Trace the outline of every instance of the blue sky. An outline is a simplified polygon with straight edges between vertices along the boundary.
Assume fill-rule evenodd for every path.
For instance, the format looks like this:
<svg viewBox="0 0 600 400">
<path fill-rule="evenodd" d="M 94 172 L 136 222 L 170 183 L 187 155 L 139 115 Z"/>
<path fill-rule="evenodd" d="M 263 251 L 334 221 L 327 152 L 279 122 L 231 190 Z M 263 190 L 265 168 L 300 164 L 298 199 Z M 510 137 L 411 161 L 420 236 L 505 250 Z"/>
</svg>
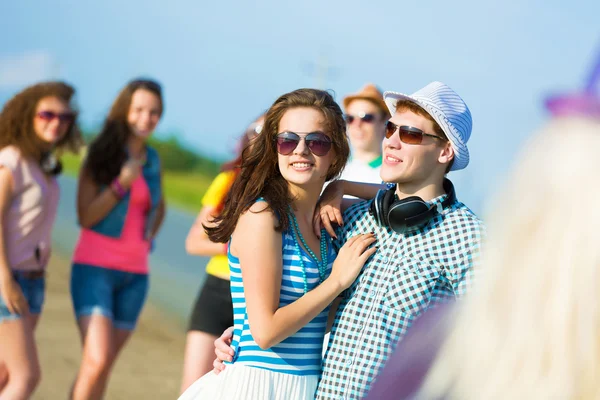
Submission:
<svg viewBox="0 0 600 400">
<path fill-rule="evenodd" d="M 545 120 L 542 98 L 549 93 L 576 90 L 581 87 L 600 48 L 600 2 L 592 0 L 572 1 L 430 1 L 426 2 L 335 0 L 229 2 L 110 0 L 99 2 L 32 0 L 0 3 L 0 104 L 24 86 L 41 79 L 62 78 L 76 85 L 83 126 L 97 127 L 119 89 L 131 78 L 140 75 L 153 76 L 164 85 L 167 110 L 158 132 L 177 134 L 184 142 L 204 153 L 223 158 L 231 154 L 233 143 L 246 124 L 283 93 L 301 87 L 320 87 L 334 90 L 338 100 L 370 80 L 384 89 L 411 93 L 431 81 L 440 80 L 451 86 L 466 100 L 474 117 L 474 128 L 470 143 L 471 163 L 465 171 L 452 173 L 460 199 L 478 211 L 483 199 L 492 193 L 523 140 Z"/>
</svg>

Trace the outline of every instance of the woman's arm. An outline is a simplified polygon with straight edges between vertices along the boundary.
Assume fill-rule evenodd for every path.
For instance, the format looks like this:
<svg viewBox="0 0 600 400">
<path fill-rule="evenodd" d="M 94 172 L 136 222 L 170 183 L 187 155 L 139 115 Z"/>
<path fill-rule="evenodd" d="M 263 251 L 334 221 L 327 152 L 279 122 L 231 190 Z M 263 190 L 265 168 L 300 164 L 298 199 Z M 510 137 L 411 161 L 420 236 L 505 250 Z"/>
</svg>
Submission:
<svg viewBox="0 0 600 400">
<path fill-rule="evenodd" d="M 187 253 L 194 255 L 212 256 L 225 254 L 225 246 L 221 243 L 213 243 L 208 237 L 204 229 L 204 225 L 210 227 L 215 225 L 211 221 L 215 214 L 215 208 L 211 206 L 204 206 L 201 210 L 189 232 L 186 241 L 186 249 Z"/>
<path fill-rule="evenodd" d="M 160 229 L 166 215 L 166 204 L 163 196 L 161 199 L 158 206 L 157 207 L 157 215 L 155 221 L 154 219 L 154 224 L 150 233 L 150 241 L 153 240 L 156 235 Z"/>
<path fill-rule="evenodd" d="M 383 190 L 387 189 L 385 184 L 379 184 L 356 182 L 344 180 L 339 180 L 331 183 L 336 183 L 340 185 L 342 189 L 343 194 L 356 197 L 361 199 L 368 200 L 374 198 L 379 190 Z"/>
<path fill-rule="evenodd" d="M 77 212 L 79 224 L 84 228 L 90 228 L 103 219 L 115 206 L 118 203 L 119 199 L 115 193 L 111 188 L 107 187 L 101 190 L 98 184 L 93 179 L 85 165 L 80 172 L 78 184 L 77 203 Z"/>
<path fill-rule="evenodd" d="M 28 304 L 20 288 L 13 278 L 6 251 L 5 232 L 5 217 L 10 205 L 14 189 L 13 177 L 11 172 L 8 168 L 0 166 L 0 293 L 8 309 L 11 313 L 24 314 L 28 311 Z"/>
<path fill-rule="evenodd" d="M 270 348 L 298 331 L 325 309 L 337 296 L 353 282 L 368 257 L 375 252 L 374 248 L 366 250 L 374 240 L 373 235 L 361 235 L 350 239 L 340 251 L 330 275 L 324 282 L 289 305 L 279 308 L 282 273 L 282 235 L 274 230 L 277 220 L 271 212 L 259 212 L 264 209 L 264 204 L 256 203 L 240 217 L 232 238 L 231 252 L 239 257 L 250 329 L 255 342 L 263 349 Z"/>
<path fill-rule="evenodd" d="M 160 202 L 157 209 L 157 215 L 154 221 L 154 224 L 150 232 L 150 241 L 152 241 L 160 229 L 166 215 L 166 203 L 164 193 L 164 188 L 163 184 L 164 180 L 164 174 L 161 168 L 160 175 L 160 181 L 161 197 Z"/>
<path fill-rule="evenodd" d="M 330 235 L 335 238 L 337 237 L 332 224 L 343 225 L 343 220 L 342 213 L 348 208 L 355 203 L 375 197 L 378 191 L 387 187 L 383 184 L 376 184 L 355 182 L 343 180 L 337 180 L 328 184 L 321 196 L 313 220 L 313 228 L 316 235 L 320 237 L 321 228 L 325 228 Z M 350 199 L 344 198 L 344 195 L 348 195 L 360 198 L 358 199 Z"/>
<path fill-rule="evenodd" d="M 77 201 L 77 209 L 79 224 L 85 228 L 89 228 L 93 226 L 103 219 L 113 209 L 120 199 L 110 187 L 102 189 L 94 180 L 85 162 L 80 171 L 79 177 Z M 129 190 L 134 181 L 142 173 L 142 166 L 139 159 L 130 159 L 124 163 L 117 179 L 119 183 L 125 190 Z M 162 216 L 159 221 L 162 222 Z"/>
<path fill-rule="evenodd" d="M 387 188 L 385 184 L 380 184 L 366 183 L 343 180 L 337 180 L 332 182 L 326 187 L 321 196 L 320 204 L 329 204 L 336 205 L 340 208 L 342 212 L 352 205 L 363 200 L 368 200 L 374 198 L 379 190 L 386 190 Z M 357 197 L 357 199 L 352 199 L 344 198 L 345 195 Z"/>
</svg>

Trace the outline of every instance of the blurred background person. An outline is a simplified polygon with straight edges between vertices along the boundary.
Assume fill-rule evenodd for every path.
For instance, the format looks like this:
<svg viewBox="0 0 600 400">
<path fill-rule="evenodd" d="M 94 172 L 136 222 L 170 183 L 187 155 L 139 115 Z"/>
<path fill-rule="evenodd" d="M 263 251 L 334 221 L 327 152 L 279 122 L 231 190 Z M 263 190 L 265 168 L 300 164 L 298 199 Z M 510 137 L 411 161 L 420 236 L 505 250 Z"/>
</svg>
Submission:
<svg viewBox="0 0 600 400">
<path fill-rule="evenodd" d="M 148 257 L 153 240 L 161 225 L 165 214 L 165 204 L 162 193 L 161 168 L 158 153 L 146 143 L 154 131 L 164 111 L 161 86 L 152 80 L 139 79 L 129 82 L 116 98 L 100 133 L 90 146 L 88 154 L 79 176 L 77 210 L 81 233 L 74 252 L 71 279 L 71 295 L 83 346 L 82 360 L 72 391 L 73 399 L 97 399 L 103 396 L 111 368 L 134 328 L 145 301 L 148 289 Z"/>
<path fill-rule="evenodd" d="M 61 171 L 61 165 L 54 153 L 65 148 L 77 151 L 81 142 L 81 135 L 76 123 L 76 113 L 71 102 L 76 90 L 64 82 L 44 82 L 26 88 L 8 101 L 0 114 L 0 398 L 5 399 L 29 399 L 40 380 L 40 367 L 34 334 L 44 302 L 45 288 L 45 270 L 51 255 L 51 233 L 57 211 L 60 190 L 56 177 Z"/>
<path fill-rule="evenodd" d="M 236 150 L 237 154 L 235 159 L 223 165 L 220 173 L 213 181 L 202 199 L 203 206 L 186 239 L 186 251 L 190 254 L 195 255 L 212 256 L 206 267 L 206 279 L 198 295 L 190 318 L 186 341 L 181 389 L 181 394 L 194 382 L 213 368 L 214 352 L 214 341 L 226 329 L 233 325 L 233 308 L 230 290 L 229 265 L 227 257 L 227 245 L 211 242 L 202 225 L 212 226 L 210 221 L 219 214 L 223 206 L 227 195 L 240 170 L 243 152 L 251 142 L 253 138 L 261 132 L 265 116 L 261 116 L 250 125 L 239 140 Z"/>
<path fill-rule="evenodd" d="M 375 85 L 368 83 L 356 93 L 346 96 L 343 100 L 348 137 L 351 145 L 351 157 L 342 174 L 341 179 L 358 182 L 381 183 L 379 171 L 382 163 L 382 144 L 385 133 L 386 122 L 390 119 L 390 115 L 383 99 L 383 94 Z"/>
</svg>

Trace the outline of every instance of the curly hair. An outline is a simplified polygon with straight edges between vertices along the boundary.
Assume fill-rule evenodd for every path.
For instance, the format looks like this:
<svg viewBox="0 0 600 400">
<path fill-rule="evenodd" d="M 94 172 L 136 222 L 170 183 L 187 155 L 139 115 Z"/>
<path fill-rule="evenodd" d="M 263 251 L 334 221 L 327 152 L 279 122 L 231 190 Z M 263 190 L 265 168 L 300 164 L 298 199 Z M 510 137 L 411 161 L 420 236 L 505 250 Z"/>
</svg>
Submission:
<svg viewBox="0 0 600 400">
<path fill-rule="evenodd" d="M 321 112 L 325 119 L 325 131 L 331 134 L 335 156 L 326 176 L 327 181 L 339 176 L 346 164 L 350 151 L 346 133 L 346 126 L 341 109 L 328 92 L 315 89 L 299 89 L 279 97 L 267 112 L 261 134 L 253 142 L 253 146 L 246 148 L 243 153 L 241 170 L 226 198 L 222 213 L 213 221 L 218 224 L 213 228 L 204 227 L 210 239 L 214 242 L 227 242 L 234 230 L 240 215 L 250 208 L 259 197 L 263 197 L 268 203 L 270 208 L 279 218 L 278 232 L 288 228 L 288 208 L 293 199 L 289 191 L 289 184 L 282 175 L 278 166 L 278 156 L 275 139 L 278 132 L 280 120 L 288 110 L 296 108 L 312 108 Z"/>
<path fill-rule="evenodd" d="M 121 169 L 127 158 L 126 145 L 131 133 L 128 121 L 128 115 L 133 95 L 139 89 L 150 91 L 158 97 L 160 104 L 161 116 L 164 110 L 161 85 L 156 82 L 146 79 L 137 79 L 130 82 L 121 90 L 113 104 L 100 133 L 91 144 L 87 156 L 85 167 L 95 182 L 102 184 L 108 184 L 119 175 Z"/>
<path fill-rule="evenodd" d="M 23 154 L 41 162 L 46 155 L 47 151 L 42 141 L 36 134 L 33 126 L 36 109 L 40 100 L 49 97 L 55 97 L 67 103 L 71 109 L 75 109 L 71 102 L 76 90 L 66 82 L 50 81 L 40 83 L 27 87 L 9 100 L 5 105 L 0 114 L 0 149 L 10 145 L 17 147 Z M 57 142 L 56 149 L 59 154 L 65 149 L 77 153 L 83 142 L 81 134 L 75 117 L 64 137 Z"/>
</svg>

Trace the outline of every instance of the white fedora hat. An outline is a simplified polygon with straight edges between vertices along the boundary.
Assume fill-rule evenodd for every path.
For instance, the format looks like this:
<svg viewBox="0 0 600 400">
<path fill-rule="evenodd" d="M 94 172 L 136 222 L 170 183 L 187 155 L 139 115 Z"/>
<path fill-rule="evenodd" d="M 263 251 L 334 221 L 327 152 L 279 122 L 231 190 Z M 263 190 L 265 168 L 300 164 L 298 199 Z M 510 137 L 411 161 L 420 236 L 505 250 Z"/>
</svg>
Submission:
<svg viewBox="0 0 600 400">
<path fill-rule="evenodd" d="M 407 100 L 415 103 L 424 109 L 439 125 L 449 140 L 455 152 L 454 161 L 451 170 L 459 170 L 465 168 L 469 162 L 469 152 L 467 147 L 467 143 L 470 137 L 472 129 L 472 119 L 470 111 L 461 97 L 448 86 L 440 82 L 432 82 L 423 88 L 410 95 L 389 91 L 384 92 L 384 99 L 391 115 L 395 114 L 397 102 L 401 100 Z"/>
</svg>

